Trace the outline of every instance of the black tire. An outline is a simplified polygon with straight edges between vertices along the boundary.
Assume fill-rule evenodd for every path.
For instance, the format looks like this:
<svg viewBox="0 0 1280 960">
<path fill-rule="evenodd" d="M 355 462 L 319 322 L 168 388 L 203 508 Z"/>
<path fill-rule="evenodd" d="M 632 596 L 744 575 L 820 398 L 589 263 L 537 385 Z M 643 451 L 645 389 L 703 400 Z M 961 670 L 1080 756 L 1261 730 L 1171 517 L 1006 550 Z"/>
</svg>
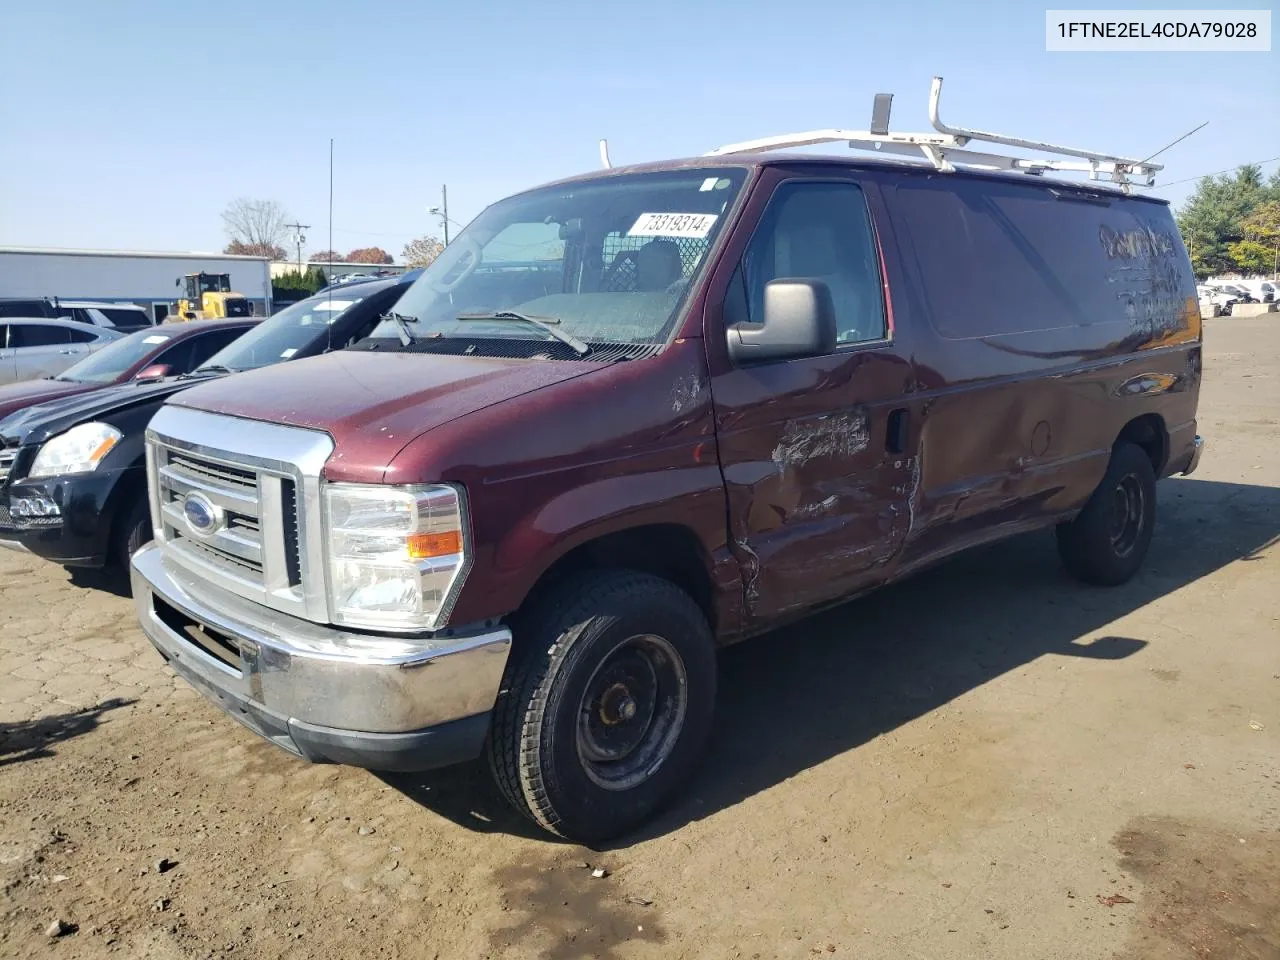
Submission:
<svg viewBox="0 0 1280 960">
<path fill-rule="evenodd" d="M 123 519 L 115 535 L 113 547 L 114 560 L 118 566 L 127 572 L 130 558 L 134 552 L 153 538 L 150 510 L 146 493 L 144 490 L 132 503 L 122 515 Z"/>
<path fill-rule="evenodd" d="M 1079 515 L 1072 521 L 1056 527 L 1059 554 L 1066 569 L 1075 578 L 1092 585 L 1115 586 L 1125 583 L 1136 573 L 1145 558 L 1154 529 L 1156 502 L 1156 478 L 1148 454 L 1136 445 L 1125 443 L 1115 448 L 1103 479 Z"/>
<path fill-rule="evenodd" d="M 548 594 L 518 621 L 516 643 L 494 711 L 487 752 L 494 779 L 509 802 L 543 828 L 567 839 L 590 844 L 616 836 L 642 823 L 688 779 L 703 750 L 711 727 L 716 689 L 716 658 L 713 638 L 701 611 L 688 595 L 664 579 L 631 571 L 609 571 L 577 577 Z"/>
</svg>

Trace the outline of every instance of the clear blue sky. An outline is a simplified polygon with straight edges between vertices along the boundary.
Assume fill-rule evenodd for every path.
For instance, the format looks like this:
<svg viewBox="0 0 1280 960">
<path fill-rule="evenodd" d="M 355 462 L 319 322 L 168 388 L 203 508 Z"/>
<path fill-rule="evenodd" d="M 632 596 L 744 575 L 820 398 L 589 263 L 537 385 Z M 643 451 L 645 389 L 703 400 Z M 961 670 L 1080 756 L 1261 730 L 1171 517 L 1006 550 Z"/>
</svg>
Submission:
<svg viewBox="0 0 1280 960">
<path fill-rule="evenodd" d="M 1164 180 L 1173 181 L 1280 155 L 1280 54 L 1069 54 L 1044 52 L 1044 4 L 891 2 L 668 0 L 455 3 L 252 2 L 190 3 L 171 0 L 65 0 L 6 4 L 0 39 L 0 244 L 189 250 L 220 249 L 225 242 L 219 212 L 235 196 L 274 199 L 311 228 L 310 248 L 326 246 L 329 137 L 336 138 L 335 248 L 378 245 L 398 256 L 407 239 L 439 228 L 426 211 L 448 182 L 452 218 L 465 222 L 487 204 L 515 190 L 597 166 L 597 138 L 608 137 L 615 163 L 697 154 L 727 142 L 815 126 L 866 128 L 875 91 L 895 92 L 893 128 L 923 130 L 930 76 L 944 75 L 943 116 L 953 123 L 1143 157 L 1206 119 L 1210 127 L 1165 154 Z M 1160 193 L 1179 202 L 1195 184 L 1184 182 Z"/>
</svg>

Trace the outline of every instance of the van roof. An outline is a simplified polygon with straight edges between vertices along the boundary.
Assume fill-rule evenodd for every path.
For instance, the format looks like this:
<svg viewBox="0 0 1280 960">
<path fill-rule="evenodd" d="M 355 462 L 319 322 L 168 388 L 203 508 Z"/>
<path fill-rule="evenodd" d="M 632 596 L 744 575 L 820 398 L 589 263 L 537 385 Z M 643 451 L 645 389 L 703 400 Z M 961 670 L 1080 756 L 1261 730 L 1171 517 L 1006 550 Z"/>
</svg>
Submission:
<svg viewBox="0 0 1280 960">
<path fill-rule="evenodd" d="M 897 172 L 906 175 L 920 175 L 938 177 L 963 177 L 1053 189 L 1063 189 L 1108 199 L 1128 199 L 1168 206 L 1168 199 L 1135 193 L 1125 194 L 1115 187 L 1057 177 L 1029 175 L 1023 172 L 993 171 L 961 167 L 952 172 L 941 172 L 931 165 L 922 161 L 868 158 L 863 156 L 844 156 L 770 151 L 758 153 L 742 153 L 720 156 L 700 156 L 604 168 L 553 181 L 532 189 L 600 179 L 612 176 L 638 173 L 713 167 L 736 167 L 752 169 L 804 166 L 833 167 Z"/>
</svg>

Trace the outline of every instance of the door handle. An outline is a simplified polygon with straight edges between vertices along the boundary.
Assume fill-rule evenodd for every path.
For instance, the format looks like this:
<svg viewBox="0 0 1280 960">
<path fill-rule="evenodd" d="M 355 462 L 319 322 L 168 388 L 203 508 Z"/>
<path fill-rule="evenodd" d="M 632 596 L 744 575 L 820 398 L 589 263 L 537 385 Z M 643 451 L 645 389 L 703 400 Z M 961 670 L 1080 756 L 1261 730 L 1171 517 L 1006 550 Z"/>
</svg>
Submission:
<svg viewBox="0 0 1280 960">
<path fill-rule="evenodd" d="M 906 451 L 909 435 L 909 412 L 907 408 L 896 408 L 890 412 L 888 419 L 885 444 L 887 452 L 895 454 L 902 454 Z"/>
<path fill-rule="evenodd" d="M 62 355 L 73 355 L 77 352 L 73 349 L 62 349 L 58 351 Z"/>
</svg>

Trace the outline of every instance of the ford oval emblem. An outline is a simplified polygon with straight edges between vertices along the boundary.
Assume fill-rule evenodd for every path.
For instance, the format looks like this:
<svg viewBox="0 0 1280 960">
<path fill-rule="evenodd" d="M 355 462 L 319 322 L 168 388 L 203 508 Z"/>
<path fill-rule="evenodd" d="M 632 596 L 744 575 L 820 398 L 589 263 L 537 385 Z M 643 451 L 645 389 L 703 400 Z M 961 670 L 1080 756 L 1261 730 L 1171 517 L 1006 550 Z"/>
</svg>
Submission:
<svg viewBox="0 0 1280 960">
<path fill-rule="evenodd" d="M 222 526 L 223 512 L 204 495 L 197 492 L 191 492 L 185 496 L 182 506 L 183 514 L 192 532 L 200 536 L 210 536 Z"/>
</svg>

